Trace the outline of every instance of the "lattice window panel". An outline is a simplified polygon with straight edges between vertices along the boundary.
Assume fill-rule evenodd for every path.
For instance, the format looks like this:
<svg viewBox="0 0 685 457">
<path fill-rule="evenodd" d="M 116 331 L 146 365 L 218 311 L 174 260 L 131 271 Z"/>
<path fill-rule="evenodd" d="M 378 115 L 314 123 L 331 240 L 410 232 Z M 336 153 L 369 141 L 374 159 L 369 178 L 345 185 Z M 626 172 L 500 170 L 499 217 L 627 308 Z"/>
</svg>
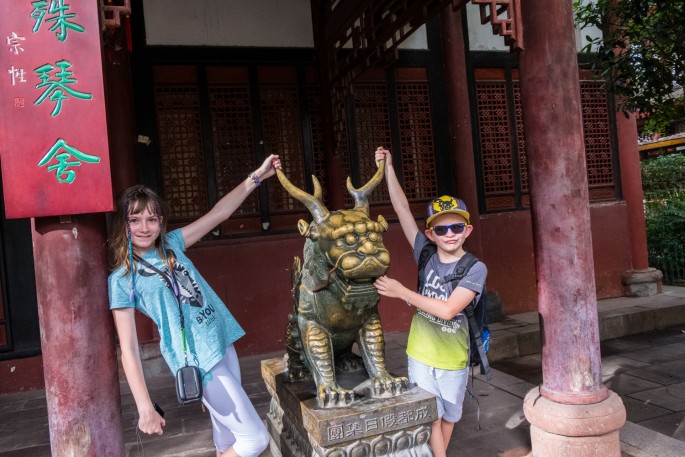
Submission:
<svg viewBox="0 0 685 457">
<path fill-rule="evenodd" d="M 522 109 L 521 102 L 521 94 L 520 85 L 516 80 L 513 84 L 514 109 L 516 126 L 516 136 L 517 148 L 519 156 L 519 179 L 523 202 L 523 206 L 528 207 L 530 206 L 529 196 L 527 161 Z"/>
<path fill-rule="evenodd" d="M 351 158 L 351 154 L 349 146 L 349 138 L 348 119 L 344 115 L 342 120 L 338 122 L 336 128 L 340 130 L 337 135 L 338 139 L 336 145 L 337 151 L 340 157 L 340 161 L 343 169 L 343 176 L 346 178 L 352 176 Z M 344 203 L 345 207 L 352 207 L 354 203 L 352 196 L 346 191 L 345 192 Z M 384 184 L 379 186 L 374 193 L 375 194 Z"/>
<path fill-rule="evenodd" d="M 216 85 L 208 87 L 212 124 L 213 142 L 217 193 L 219 198 L 229 192 L 237 185 L 244 180 L 248 173 L 255 169 L 255 149 L 250 100 L 250 92 L 248 84 L 229 84 L 225 85 Z M 259 215 L 259 207 L 258 192 L 252 192 L 241 206 L 236 210 L 235 214 L 248 215 Z"/>
<path fill-rule="evenodd" d="M 408 200 L 427 200 L 438 194 L 436 166 L 435 165 L 434 145 L 428 84 L 423 82 L 415 83 L 400 83 L 396 86 L 400 140 L 400 147 L 402 158 L 404 189 Z M 387 190 L 386 185 L 382 189 Z"/>
<path fill-rule="evenodd" d="M 278 153 L 282 162 L 283 170 L 290 180 L 297 185 L 304 187 L 305 179 L 305 174 L 299 106 L 299 102 L 296 84 L 284 84 L 280 85 L 264 85 L 260 87 L 264 139 L 268 152 Z M 269 186 L 270 208 L 272 212 L 288 210 L 301 210 L 302 204 L 296 200 L 279 185 Z"/>
<path fill-rule="evenodd" d="M 525 207 L 530 207 L 526 150 L 521 102 L 520 84 L 515 69 L 512 84 L 513 101 L 506 100 L 507 81 L 502 70 L 477 70 L 475 74 L 489 75 L 476 83 L 479 128 L 482 156 L 482 167 L 486 210 L 514 209 L 519 205 Z M 608 97 L 602 82 L 593 80 L 581 80 L 581 95 L 590 199 L 592 201 L 610 200 L 616 198 L 614 171 L 615 164 L 612 149 Z M 513 102 L 515 129 L 513 136 L 510 131 L 509 106 Z M 521 202 L 517 204 L 514 196 L 517 189 L 521 194 Z M 518 155 L 518 163 L 513 163 L 516 151 Z M 518 170 L 518 190 L 515 177 Z"/>
<path fill-rule="evenodd" d="M 358 158 L 361 182 L 357 186 L 364 184 L 376 173 L 377 169 L 373 152 L 380 146 L 384 146 L 392 151 L 390 113 L 389 108 L 387 87 L 385 83 L 380 84 L 374 83 L 360 83 L 354 85 L 354 104 L 356 127 Z M 387 186 L 378 186 L 369 199 L 369 203 L 376 203 L 389 201 Z"/>
<path fill-rule="evenodd" d="M 582 106 L 588 180 L 590 189 L 590 199 L 594 201 L 614 199 L 615 195 L 614 166 L 612 148 L 610 138 L 610 121 L 607 100 L 607 95 L 603 83 L 599 81 L 581 81 L 581 94 Z"/>
<path fill-rule="evenodd" d="M 155 89 L 155 95 L 164 195 L 170 209 L 170 220 L 184 220 L 197 218 L 208 210 L 206 189 L 198 90 L 196 86 L 180 85 L 157 85 Z"/>
<path fill-rule="evenodd" d="M 487 209 L 513 208 L 515 204 L 514 200 L 515 184 L 513 167 L 510 124 L 506 86 L 506 81 L 478 81 L 476 85 L 476 96 L 478 115 L 478 121 L 482 160 L 482 170 L 485 196 Z"/>
</svg>

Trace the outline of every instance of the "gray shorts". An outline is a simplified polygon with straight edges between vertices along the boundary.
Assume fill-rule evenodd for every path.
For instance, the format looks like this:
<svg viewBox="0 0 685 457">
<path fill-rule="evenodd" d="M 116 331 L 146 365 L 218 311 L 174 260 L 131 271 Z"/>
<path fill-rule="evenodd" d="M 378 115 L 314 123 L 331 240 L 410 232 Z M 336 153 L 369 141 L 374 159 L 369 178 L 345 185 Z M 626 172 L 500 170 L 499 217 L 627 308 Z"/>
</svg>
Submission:
<svg viewBox="0 0 685 457">
<path fill-rule="evenodd" d="M 462 417 L 463 405 L 468 378 L 469 367 L 459 370 L 447 370 L 431 367 L 408 356 L 408 373 L 410 381 L 415 383 L 420 387 L 436 396 L 438 411 L 438 417 L 448 422 L 456 423 Z"/>
</svg>

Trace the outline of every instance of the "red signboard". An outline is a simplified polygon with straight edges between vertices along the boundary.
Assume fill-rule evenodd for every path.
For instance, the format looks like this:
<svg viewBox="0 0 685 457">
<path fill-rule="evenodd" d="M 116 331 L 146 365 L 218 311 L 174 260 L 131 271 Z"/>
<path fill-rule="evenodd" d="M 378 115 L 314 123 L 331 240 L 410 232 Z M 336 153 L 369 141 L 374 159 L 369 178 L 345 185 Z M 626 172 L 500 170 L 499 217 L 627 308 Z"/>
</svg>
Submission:
<svg viewBox="0 0 685 457">
<path fill-rule="evenodd" d="M 6 218 L 36 217 L 110 211 L 113 207 L 104 95 L 98 7 L 97 0 L 5 0 L 0 3 L 0 37 L 3 46 L 0 52 L 0 158 Z"/>
</svg>

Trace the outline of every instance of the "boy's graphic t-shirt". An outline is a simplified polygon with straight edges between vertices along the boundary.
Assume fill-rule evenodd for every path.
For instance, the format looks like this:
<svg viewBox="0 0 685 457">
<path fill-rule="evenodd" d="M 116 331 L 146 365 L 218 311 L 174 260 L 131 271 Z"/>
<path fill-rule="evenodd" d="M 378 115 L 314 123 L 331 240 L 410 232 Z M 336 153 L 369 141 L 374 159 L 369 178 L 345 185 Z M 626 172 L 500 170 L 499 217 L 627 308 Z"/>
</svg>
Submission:
<svg viewBox="0 0 685 457">
<path fill-rule="evenodd" d="M 188 363 L 197 366 L 202 370 L 203 375 L 222 359 L 227 347 L 245 334 L 243 330 L 214 291 L 199 273 L 189 258 L 184 254 L 185 248 L 181 230 L 177 229 L 167 234 L 166 241 L 167 251 L 173 251 L 176 258 L 174 269 L 175 282 L 183 313 L 188 347 Z M 141 256 L 144 262 L 135 261 L 135 292 L 134 301 L 130 302 L 131 284 L 131 275 L 125 273 L 125 267 L 120 267 L 109 276 L 109 293 L 110 309 L 127 308 L 132 307 L 150 317 L 159 329 L 161 352 L 173 374 L 185 364 L 184 352 L 180 324 L 179 305 L 173 290 L 174 281 L 170 275 L 168 266 L 159 255 L 157 249 L 152 249 Z"/>
<path fill-rule="evenodd" d="M 464 314 L 460 313 L 454 318 L 450 320 L 441 319 L 417 308 L 412 320 L 411 327 L 408 339 L 407 354 L 414 359 L 435 368 L 450 370 L 464 369 L 468 363 L 469 338 L 468 321 Z M 437 253 L 429 259 L 425 269 L 425 280 L 423 290 L 419 291 L 422 295 L 446 301 L 454 291 L 451 282 L 445 282 L 443 278 L 453 272 L 457 262 L 447 263 L 442 263 Z M 480 301 L 487 274 L 487 270 L 484 264 L 479 261 L 472 266 L 464 278 L 459 282 L 459 286 L 475 291 Z M 419 230 L 414 245 L 414 259 L 418 262 L 422 248 L 431 241 Z"/>
</svg>

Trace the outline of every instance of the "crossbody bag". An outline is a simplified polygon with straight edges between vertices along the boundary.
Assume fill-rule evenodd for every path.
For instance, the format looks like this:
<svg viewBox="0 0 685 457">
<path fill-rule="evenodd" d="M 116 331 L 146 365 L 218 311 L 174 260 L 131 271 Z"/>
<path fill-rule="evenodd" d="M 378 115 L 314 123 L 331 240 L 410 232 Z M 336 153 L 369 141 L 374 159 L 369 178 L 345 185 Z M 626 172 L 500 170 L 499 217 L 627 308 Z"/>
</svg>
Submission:
<svg viewBox="0 0 685 457">
<path fill-rule="evenodd" d="M 175 296 L 179 311 L 180 323 L 184 354 L 185 365 L 176 371 L 176 390 L 179 403 L 186 404 L 197 402 L 202 399 L 202 377 L 199 367 L 188 364 L 188 351 L 185 326 L 179 287 L 172 267 L 169 266 L 170 279 L 160 270 L 139 256 L 134 254 L 134 259 L 142 265 L 154 271 L 158 274 L 165 280 Z"/>
</svg>

